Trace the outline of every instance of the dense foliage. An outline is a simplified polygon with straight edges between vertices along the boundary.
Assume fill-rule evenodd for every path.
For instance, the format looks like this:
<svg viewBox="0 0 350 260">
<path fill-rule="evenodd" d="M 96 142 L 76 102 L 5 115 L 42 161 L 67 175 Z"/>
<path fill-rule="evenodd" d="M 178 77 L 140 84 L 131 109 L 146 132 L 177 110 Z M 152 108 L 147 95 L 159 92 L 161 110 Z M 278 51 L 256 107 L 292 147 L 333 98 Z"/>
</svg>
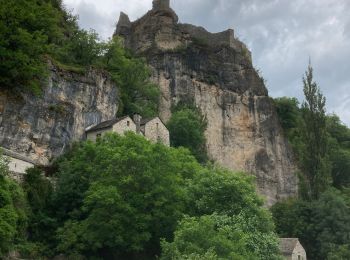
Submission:
<svg viewBox="0 0 350 260">
<path fill-rule="evenodd" d="M 276 225 L 277 231 L 282 237 L 298 237 L 306 249 L 308 255 L 308 259 L 335 259 L 327 257 L 338 253 L 338 249 L 342 247 L 342 254 L 350 254 L 347 249 L 350 242 L 350 206 L 347 195 L 343 194 L 339 191 L 335 190 L 329 190 L 321 195 L 320 199 L 311 201 L 293 200 L 276 204 L 272 209 Z"/>
<path fill-rule="evenodd" d="M 277 231 L 281 237 L 299 237 L 308 255 L 308 259 L 348 259 L 350 239 L 350 213 L 349 209 L 350 203 L 350 194 L 348 190 L 350 186 L 350 129 L 345 126 L 336 115 L 325 115 L 325 99 L 322 95 L 317 85 L 313 80 L 313 72 L 310 66 L 304 79 L 304 87 L 305 101 L 300 108 L 297 99 L 291 98 L 280 98 L 275 100 L 276 107 L 283 127 L 293 148 L 301 171 L 300 178 L 300 199 L 277 203 L 272 209 Z"/>
<path fill-rule="evenodd" d="M 171 145 L 175 147 L 180 147 L 180 146 L 188 148 L 197 159 L 198 161 L 203 162 L 207 161 L 206 145 L 205 147 L 206 141 L 204 133 L 207 126 L 206 121 L 198 109 L 193 106 L 183 105 L 179 104 L 173 111 L 172 116 L 167 124 L 167 128 L 169 129 Z"/>
<path fill-rule="evenodd" d="M 59 57 L 59 53 L 64 53 L 60 49 L 64 48 L 68 41 L 68 33 L 73 33 L 78 30 L 75 22 L 75 18 L 63 9 L 60 1 L 42 0 L 0 0 L 0 32 L 1 36 L 0 45 L 0 84 L 2 88 L 7 88 L 16 91 L 30 90 L 36 92 L 40 92 L 40 80 L 45 76 L 46 66 L 44 56 L 46 54 L 52 54 Z M 73 55 L 72 52 L 66 55 Z"/>
<path fill-rule="evenodd" d="M 263 206 L 263 202 L 256 194 L 252 177 L 244 174 L 230 172 L 213 165 L 205 167 L 199 164 L 186 148 L 170 148 L 160 144 L 152 144 L 141 136 L 128 132 L 125 137 L 112 134 L 106 135 L 95 143 L 85 142 L 75 145 L 70 152 L 58 160 L 52 170 L 56 173 L 55 189 L 52 189 L 51 183 L 45 179 L 39 169 L 30 169 L 23 183 L 23 189 L 27 197 L 29 208 L 25 215 L 28 219 L 27 240 L 15 241 L 14 236 L 17 229 L 16 223 L 9 223 L 14 232 L 9 233 L 8 245 L 2 252 L 7 252 L 11 246 L 20 251 L 23 256 L 38 258 L 43 255 L 50 257 L 62 253 L 74 259 L 84 259 L 94 257 L 94 259 L 154 259 L 158 256 L 166 259 L 175 254 L 181 259 L 185 256 L 192 260 L 191 255 L 198 255 L 197 259 L 211 255 L 213 259 L 225 259 L 230 256 L 245 259 L 278 259 L 277 241 L 271 217 Z"/>
<path fill-rule="evenodd" d="M 159 91 L 158 87 L 149 82 L 150 72 L 143 59 L 137 58 L 123 48 L 119 39 L 115 37 L 107 42 L 102 42 L 93 30 L 88 31 L 78 28 L 77 18 L 65 9 L 61 0 L 0 0 L 0 32 L 1 36 L 0 45 L 0 84 L 1 88 L 10 90 L 15 93 L 27 91 L 37 94 L 41 94 L 41 85 L 48 73 L 48 59 L 56 66 L 77 72 L 82 72 L 90 66 L 108 71 L 120 90 L 119 114 L 129 114 L 138 113 L 146 117 L 154 116 L 158 113 Z"/>
<path fill-rule="evenodd" d="M 105 55 L 101 59 L 102 66 L 110 72 L 113 80 L 116 82 L 120 90 L 119 115 L 131 115 L 137 113 L 145 117 L 150 117 L 158 115 L 158 106 L 160 94 L 158 87 L 149 81 L 150 74 L 150 70 L 143 59 L 134 57 L 131 53 L 123 48 L 121 39 L 115 37 L 105 46 L 107 46 Z"/>
<path fill-rule="evenodd" d="M 229 216 L 219 215 L 215 214 L 196 217 L 184 217 L 181 221 L 175 233 L 175 237 L 172 243 L 162 242 L 163 253 L 161 259 L 177 260 L 188 259 L 235 259 L 240 260 L 259 259 L 280 259 L 278 255 L 277 239 L 273 233 L 269 234 L 262 234 L 254 225 L 254 221 L 250 222 L 245 219 L 246 215 Z"/>
<path fill-rule="evenodd" d="M 175 232 L 175 237 L 174 241 L 170 243 L 163 241 L 162 246 L 164 252 L 163 259 L 208 259 L 242 259 L 279 259 L 278 252 L 277 239 L 273 231 L 274 227 L 266 210 L 262 208 L 263 202 L 255 194 L 255 188 L 252 182 L 252 178 L 242 174 L 237 174 L 215 167 L 210 167 L 201 174 L 195 176 L 189 186 L 190 206 L 187 212 L 190 216 L 185 217 L 180 223 Z"/>
<path fill-rule="evenodd" d="M 7 162 L 4 157 L 0 153 L 0 258 L 2 258 L 9 250 L 13 249 L 15 244 L 20 242 L 24 239 L 25 235 L 26 221 L 27 223 L 26 212 L 26 208 L 27 210 L 24 194 L 22 190 L 17 183 L 9 179 L 8 174 L 8 169 Z"/>
</svg>

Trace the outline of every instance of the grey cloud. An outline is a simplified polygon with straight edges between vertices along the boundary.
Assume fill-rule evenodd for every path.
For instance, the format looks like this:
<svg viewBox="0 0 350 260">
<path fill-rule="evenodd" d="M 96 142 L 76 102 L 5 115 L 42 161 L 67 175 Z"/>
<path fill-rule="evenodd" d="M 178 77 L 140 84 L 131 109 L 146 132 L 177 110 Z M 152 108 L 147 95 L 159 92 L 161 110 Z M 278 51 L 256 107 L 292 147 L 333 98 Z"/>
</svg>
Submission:
<svg viewBox="0 0 350 260">
<path fill-rule="evenodd" d="M 350 76 L 348 63 L 350 59 L 350 17 L 348 13 L 350 9 L 350 1 L 346 0 L 241 0 L 172 0 L 172 6 L 179 16 L 181 22 L 190 23 L 202 26 L 213 32 L 221 31 L 230 27 L 235 30 L 235 34 L 252 49 L 254 64 L 263 72 L 263 76 L 267 79 L 269 91 L 272 96 L 295 96 L 302 100 L 302 75 L 306 69 L 309 57 L 311 57 L 315 72 L 315 77 L 327 99 L 328 111 L 338 113 L 343 121 L 350 125 Z M 89 5 L 95 0 L 81 0 L 79 4 L 69 4 L 80 14 L 82 26 L 94 28 L 106 38 L 112 34 L 119 13 L 122 9 L 127 12 L 133 20 L 139 17 L 151 6 L 151 0 L 140 0 L 117 1 L 111 12 L 107 15 L 95 7 Z M 102 6 L 112 0 L 100 0 L 99 4 L 94 6 Z"/>
</svg>

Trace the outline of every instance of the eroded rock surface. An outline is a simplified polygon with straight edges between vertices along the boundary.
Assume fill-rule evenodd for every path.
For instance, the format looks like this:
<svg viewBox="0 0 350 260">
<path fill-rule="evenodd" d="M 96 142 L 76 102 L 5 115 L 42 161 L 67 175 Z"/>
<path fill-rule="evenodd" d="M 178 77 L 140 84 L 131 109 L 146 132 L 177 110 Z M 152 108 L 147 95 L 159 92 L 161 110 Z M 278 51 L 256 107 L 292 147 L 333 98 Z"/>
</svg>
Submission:
<svg viewBox="0 0 350 260">
<path fill-rule="evenodd" d="M 125 46 L 141 56 L 145 56 L 153 71 L 153 80 L 160 86 L 162 95 L 161 102 L 161 117 L 164 122 L 168 121 L 171 115 L 171 106 L 181 101 L 194 101 L 208 120 L 208 127 L 206 131 L 207 147 L 209 157 L 224 166 L 236 171 L 245 171 L 255 175 L 259 192 L 267 198 L 267 205 L 271 205 L 280 199 L 297 195 L 297 181 L 296 170 L 291 151 L 283 134 L 274 108 L 262 79 L 252 65 L 251 54 L 244 44 L 235 38 L 233 30 L 229 30 L 214 34 L 207 32 L 204 28 L 186 24 L 179 24 L 177 14 L 169 7 L 169 0 L 154 0 L 153 9 L 135 22 L 131 22 L 126 14 L 122 13 L 115 33 L 124 38 Z"/>
<path fill-rule="evenodd" d="M 42 165 L 48 165 L 51 159 L 59 155 L 74 141 L 83 139 L 85 135 L 85 128 L 89 126 L 115 117 L 117 110 L 117 89 L 108 76 L 101 72 L 93 70 L 88 71 L 85 75 L 64 71 L 50 65 L 50 74 L 43 90 L 42 96 L 25 95 L 19 96 L 14 96 L 4 91 L 0 91 L 0 146 L 27 157 Z"/>
</svg>

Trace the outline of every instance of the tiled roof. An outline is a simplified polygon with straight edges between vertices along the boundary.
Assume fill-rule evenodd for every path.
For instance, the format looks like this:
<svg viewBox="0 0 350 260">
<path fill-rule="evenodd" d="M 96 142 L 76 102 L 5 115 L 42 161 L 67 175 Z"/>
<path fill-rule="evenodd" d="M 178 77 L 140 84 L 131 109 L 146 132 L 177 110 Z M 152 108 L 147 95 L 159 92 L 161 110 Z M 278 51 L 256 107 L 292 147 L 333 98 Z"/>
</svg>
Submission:
<svg viewBox="0 0 350 260">
<path fill-rule="evenodd" d="M 155 118 L 141 119 L 140 124 L 141 126 L 146 124 L 156 118 L 155 116 Z"/>
<path fill-rule="evenodd" d="M 283 255 L 291 255 L 293 252 L 298 242 L 298 238 L 280 238 L 279 241 L 280 242 L 279 245 L 280 251 L 281 251 Z"/>
<path fill-rule="evenodd" d="M 125 117 L 117 118 L 110 120 L 102 122 L 95 126 L 87 130 L 86 132 L 90 132 L 99 130 L 112 127 L 112 126 L 120 121 L 121 121 L 129 117 L 130 116 L 123 116 Z"/>
</svg>

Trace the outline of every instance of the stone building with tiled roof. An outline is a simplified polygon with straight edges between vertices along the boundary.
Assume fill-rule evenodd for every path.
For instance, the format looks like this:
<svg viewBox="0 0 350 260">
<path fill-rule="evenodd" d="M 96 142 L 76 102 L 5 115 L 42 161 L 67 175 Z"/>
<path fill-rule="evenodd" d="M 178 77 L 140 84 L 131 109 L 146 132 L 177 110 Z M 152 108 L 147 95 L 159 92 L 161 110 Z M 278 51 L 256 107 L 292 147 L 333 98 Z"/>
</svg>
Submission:
<svg viewBox="0 0 350 260">
<path fill-rule="evenodd" d="M 307 260 L 307 258 L 305 250 L 298 240 L 298 238 L 280 238 L 279 243 L 279 247 L 282 254 L 286 260 Z"/>
<path fill-rule="evenodd" d="M 133 120 L 128 116 L 123 117 L 110 120 L 102 122 L 94 126 L 88 127 L 86 130 L 86 136 L 88 140 L 95 141 L 99 137 L 108 132 L 115 132 L 122 136 L 125 132 L 129 131 L 143 135 L 147 139 L 153 142 L 159 142 L 165 145 L 170 146 L 170 139 L 169 132 L 164 123 L 157 117 L 146 119 L 142 119 L 141 115 L 134 115 Z"/>
</svg>

